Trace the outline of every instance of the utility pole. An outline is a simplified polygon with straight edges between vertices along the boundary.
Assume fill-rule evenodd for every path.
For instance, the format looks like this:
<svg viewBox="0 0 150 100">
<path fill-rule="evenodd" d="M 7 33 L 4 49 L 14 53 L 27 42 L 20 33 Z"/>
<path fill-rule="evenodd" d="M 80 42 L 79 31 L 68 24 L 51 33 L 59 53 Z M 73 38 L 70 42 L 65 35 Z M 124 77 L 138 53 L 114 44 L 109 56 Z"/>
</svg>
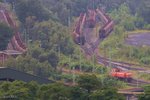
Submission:
<svg viewBox="0 0 150 100">
<path fill-rule="evenodd" d="M 109 67 L 111 67 L 111 54 L 110 51 L 111 53 L 111 48 L 109 46 Z"/>
<path fill-rule="evenodd" d="M 60 60 L 60 47 L 61 46 L 57 45 L 58 47 L 58 56 Z"/>
<path fill-rule="evenodd" d="M 71 10 L 69 10 L 68 22 L 69 29 L 70 27 L 71 21 L 70 23 L 71 17 Z"/>
<path fill-rule="evenodd" d="M 73 77 L 72 75 L 73 80 L 73 84 L 75 84 L 75 80 L 76 78 L 75 74 L 74 70 L 75 72 L 75 67 L 73 67 Z"/>
<path fill-rule="evenodd" d="M 12 2 L 12 7 L 14 13 L 15 11 L 15 2 Z"/>
<path fill-rule="evenodd" d="M 96 71 L 95 70 L 95 55 L 94 53 L 92 59 L 93 57 L 93 71 L 92 72 Z"/>
<path fill-rule="evenodd" d="M 2 64 L 4 68 L 4 53 L 2 53 Z"/>
<path fill-rule="evenodd" d="M 139 73 L 138 71 L 137 80 L 137 89 L 139 87 L 139 83 L 138 81 L 139 77 L 138 79 Z"/>
<path fill-rule="evenodd" d="M 93 0 L 93 10 L 95 6 L 94 7 L 95 3 L 95 0 Z"/>
<path fill-rule="evenodd" d="M 80 71 L 82 71 L 81 64 L 81 51 L 79 47 L 79 61 Z M 81 38 L 80 40 L 80 47 L 81 45 Z"/>
</svg>

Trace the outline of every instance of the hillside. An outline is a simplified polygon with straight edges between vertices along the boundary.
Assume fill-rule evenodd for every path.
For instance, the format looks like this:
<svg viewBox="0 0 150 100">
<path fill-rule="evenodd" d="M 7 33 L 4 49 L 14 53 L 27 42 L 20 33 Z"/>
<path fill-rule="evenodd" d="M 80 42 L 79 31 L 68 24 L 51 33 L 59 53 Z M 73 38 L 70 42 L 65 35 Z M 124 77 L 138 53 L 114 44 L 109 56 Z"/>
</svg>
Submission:
<svg viewBox="0 0 150 100">
<path fill-rule="evenodd" d="M 113 68 L 120 67 L 119 64 L 123 64 L 127 68 L 125 72 L 132 73 L 132 80 L 136 79 L 141 82 L 139 86 L 143 85 L 141 79 L 145 85 L 145 83 L 150 81 L 149 73 L 150 67 L 150 54 L 149 35 L 150 31 L 149 8 L 150 1 L 146 0 L 141 1 L 131 0 L 91 0 L 1 0 L 0 8 L 1 12 L 6 10 L 2 8 L 10 9 L 8 12 L 11 16 L 12 21 L 18 25 L 14 28 L 10 24 L 6 25 L 7 19 L 4 23 L 0 17 L 1 24 L 0 22 L 0 49 L 2 52 L 9 49 L 8 43 L 12 42 L 12 44 L 21 41 L 26 47 L 26 51 L 14 56 L 7 56 L 5 60 L 0 60 L 0 66 L 4 66 L 30 74 L 38 76 L 55 81 L 56 83 L 44 85 L 40 85 L 34 82 L 26 83 L 20 81 L 8 82 L 0 82 L 0 98 L 3 97 L 12 95 L 19 100 L 20 98 L 31 100 L 80 100 L 99 100 L 103 98 L 102 100 L 109 100 L 112 98 L 115 100 L 122 100 L 126 99 L 122 95 L 117 93 L 117 90 L 121 88 L 132 87 L 138 86 L 134 81 L 134 86 L 130 86 L 125 79 L 123 81 L 118 78 L 110 76 Z M 106 37 L 99 43 L 98 48 L 90 54 L 86 54 L 84 47 L 88 46 L 92 48 L 91 44 L 86 41 L 86 45 L 81 46 L 81 41 L 77 43 L 72 35 L 78 25 L 77 24 L 83 13 L 84 14 L 89 17 L 88 13 L 97 8 L 101 9 L 114 22 L 113 29 L 110 33 L 110 35 Z M 88 22 L 82 27 L 79 23 L 79 26 L 83 28 L 84 33 L 87 37 L 89 30 L 92 34 L 89 41 L 93 41 L 95 38 L 99 38 L 100 29 L 105 25 L 102 20 L 97 18 L 99 21 L 95 26 L 87 31 Z M 138 96 L 139 100 L 150 92 L 146 90 L 145 95 Z M 143 68 L 143 72 L 147 70 L 145 73 L 140 73 L 140 69 L 137 68 Z M 16 40 L 11 40 L 13 36 L 16 36 Z M 16 33 L 19 34 L 19 39 L 17 38 Z M 16 45 L 13 49 L 18 50 Z M 95 37 L 92 40 L 91 37 Z M 107 95 L 111 93 L 113 95 Z"/>
</svg>

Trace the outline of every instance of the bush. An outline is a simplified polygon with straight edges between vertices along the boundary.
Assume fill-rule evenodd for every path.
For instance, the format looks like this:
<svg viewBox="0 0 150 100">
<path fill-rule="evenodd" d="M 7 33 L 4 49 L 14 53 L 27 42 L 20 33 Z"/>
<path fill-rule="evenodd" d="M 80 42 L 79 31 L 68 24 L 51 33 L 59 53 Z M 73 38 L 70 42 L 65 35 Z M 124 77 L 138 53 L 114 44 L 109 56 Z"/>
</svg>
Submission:
<svg viewBox="0 0 150 100">
<path fill-rule="evenodd" d="M 144 26 L 144 29 L 150 30 L 150 24 L 148 24 Z"/>
<path fill-rule="evenodd" d="M 0 50 L 5 50 L 6 49 L 8 44 L 10 40 L 13 35 L 13 31 L 12 28 L 11 28 L 7 25 L 3 23 L 0 23 Z"/>
<path fill-rule="evenodd" d="M 142 57 L 140 60 L 141 63 L 146 64 L 150 64 L 150 58 L 148 57 Z"/>
</svg>

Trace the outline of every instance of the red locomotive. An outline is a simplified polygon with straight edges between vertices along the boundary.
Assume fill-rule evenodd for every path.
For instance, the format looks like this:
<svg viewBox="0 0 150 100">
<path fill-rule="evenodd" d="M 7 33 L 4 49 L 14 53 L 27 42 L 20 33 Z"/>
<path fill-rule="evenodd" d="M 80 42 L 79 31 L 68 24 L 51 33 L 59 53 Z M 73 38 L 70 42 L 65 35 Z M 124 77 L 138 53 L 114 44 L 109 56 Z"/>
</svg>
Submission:
<svg viewBox="0 0 150 100">
<path fill-rule="evenodd" d="M 132 77 L 132 73 L 123 71 L 121 69 L 117 68 L 113 68 L 111 73 L 110 73 L 112 77 L 115 77 L 121 79 L 130 79 Z"/>
</svg>

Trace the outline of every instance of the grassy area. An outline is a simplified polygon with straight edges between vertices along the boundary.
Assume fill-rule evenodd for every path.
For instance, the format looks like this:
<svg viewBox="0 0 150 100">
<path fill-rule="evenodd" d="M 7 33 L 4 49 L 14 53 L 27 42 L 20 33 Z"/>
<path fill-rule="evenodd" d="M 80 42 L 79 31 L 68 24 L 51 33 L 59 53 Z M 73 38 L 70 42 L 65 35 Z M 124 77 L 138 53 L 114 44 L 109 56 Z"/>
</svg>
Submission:
<svg viewBox="0 0 150 100">
<path fill-rule="evenodd" d="M 150 75 L 147 74 L 143 72 L 142 73 L 138 72 L 133 72 L 133 76 L 137 79 L 145 80 L 146 81 L 150 81 Z"/>
<path fill-rule="evenodd" d="M 137 47 L 128 45 L 124 43 L 125 38 L 127 35 L 137 33 L 150 32 L 149 30 L 134 30 L 136 31 L 122 33 L 122 34 L 117 35 L 114 33 L 113 33 L 101 43 L 99 47 L 99 51 L 101 55 L 112 59 L 114 60 L 127 62 L 137 64 L 139 64 L 143 66 L 144 64 L 145 63 L 145 65 L 150 65 L 149 63 L 146 63 L 143 61 L 141 60 L 144 59 L 145 61 L 145 57 L 147 57 L 148 58 L 150 54 L 149 51 L 150 53 L 150 47 L 146 46 L 141 48 L 142 47 Z"/>
<path fill-rule="evenodd" d="M 137 34 L 141 33 L 142 34 L 143 33 L 150 32 L 150 30 L 133 30 L 135 31 L 127 32 L 125 33 L 128 34 L 134 34 L 139 33 Z"/>
</svg>

